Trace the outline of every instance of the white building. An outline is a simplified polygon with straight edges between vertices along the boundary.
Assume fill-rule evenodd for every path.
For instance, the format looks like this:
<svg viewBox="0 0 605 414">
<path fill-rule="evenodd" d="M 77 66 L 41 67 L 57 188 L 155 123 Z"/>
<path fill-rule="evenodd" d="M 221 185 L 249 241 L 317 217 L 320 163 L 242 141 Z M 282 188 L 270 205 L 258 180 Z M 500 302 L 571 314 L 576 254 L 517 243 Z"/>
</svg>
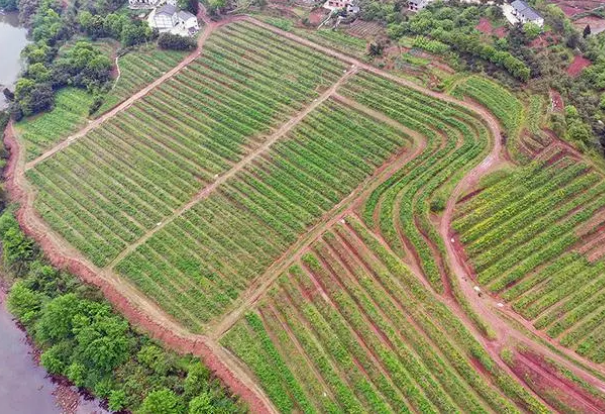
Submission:
<svg viewBox="0 0 605 414">
<path fill-rule="evenodd" d="M 323 7 L 330 10 L 336 10 L 345 9 L 347 6 L 352 5 L 353 1 L 351 0 L 327 0 Z"/>
<path fill-rule="evenodd" d="M 523 0 L 516 0 L 511 3 L 512 10 L 511 12 L 513 16 L 517 18 L 517 20 L 523 24 L 528 23 L 534 23 L 540 27 L 544 27 L 544 19 Z"/>
<path fill-rule="evenodd" d="M 156 28 L 160 33 L 169 32 L 176 26 L 177 22 L 177 7 L 171 4 L 166 4 L 161 7 L 156 9 L 150 14 L 149 19 L 149 24 L 152 28 Z"/>
<path fill-rule="evenodd" d="M 410 11 L 417 12 L 422 10 L 429 4 L 430 0 L 409 0 L 408 5 L 408 10 Z"/>
<path fill-rule="evenodd" d="M 184 36 L 192 36 L 199 31 L 200 27 L 196 16 L 186 11 L 179 10 L 175 4 L 177 0 L 168 0 L 168 3 L 154 10 L 149 16 L 148 20 L 150 27 L 155 28 L 161 33 L 169 32 L 173 34 Z"/>
<path fill-rule="evenodd" d="M 183 32 L 190 36 L 192 36 L 200 30 L 199 24 L 197 18 L 192 13 L 185 11 L 179 11 L 177 14 L 177 29 L 181 32 Z"/>
</svg>

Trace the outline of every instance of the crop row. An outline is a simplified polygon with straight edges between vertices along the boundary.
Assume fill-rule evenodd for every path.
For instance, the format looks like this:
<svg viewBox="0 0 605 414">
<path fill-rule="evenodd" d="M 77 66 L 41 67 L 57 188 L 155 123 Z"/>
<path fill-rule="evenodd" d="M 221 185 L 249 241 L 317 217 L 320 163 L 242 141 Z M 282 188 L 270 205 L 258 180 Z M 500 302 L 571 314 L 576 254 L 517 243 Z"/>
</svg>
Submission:
<svg viewBox="0 0 605 414">
<path fill-rule="evenodd" d="M 99 267 L 106 265 L 122 250 L 189 200 L 205 186 L 240 160 L 253 148 L 259 145 L 274 128 L 312 96 L 321 81 L 317 75 L 327 72 L 326 79 L 331 82 L 339 75 L 341 65 L 332 59 L 318 55 L 309 49 L 299 47 L 286 56 L 282 44 L 268 40 L 261 47 L 274 52 L 265 63 L 272 71 L 268 73 L 254 54 L 234 60 L 219 58 L 220 47 L 213 53 L 213 42 L 209 41 L 208 58 L 204 57 L 161 85 L 131 107 L 117 115 L 64 151 L 77 154 L 78 162 L 58 154 L 38 165 L 30 175 L 39 189 L 47 216 L 51 216 L 48 210 L 69 209 L 79 220 L 60 222 L 53 218 L 51 225 L 66 238 L 68 233 L 89 234 L 96 237 L 85 237 L 78 243 Z M 233 43 L 234 50 L 256 50 L 261 35 L 257 30 Z M 263 85 L 285 76 L 291 76 L 302 81 L 268 89 Z M 69 180 L 59 179 L 65 173 L 86 179 L 74 186 Z M 157 71 L 169 66 L 173 55 L 158 61 Z M 138 75 L 146 82 L 151 75 L 144 69 Z M 239 79 L 231 79 L 235 60 Z M 226 35 L 219 30 L 216 39 Z M 100 190 L 112 188 L 107 195 Z M 353 181 L 349 181 L 349 189 L 354 187 Z M 306 58 L 314 59 L 310 64 Z"/>
<path fill-rule="evenodd" d="M 339 224 L 329 231 L 285 274 L 280 277 L 276 286 L 255 311 L 240 321 L 220 341 L 249 365 L 268 394 L 281 410 L 298 407 L 310 401 L 315 404 L 312 411 L 431 412 L 455 412 L 516 411 L 515 402 L 532 411 L 545 410 L 541 404 L 515 384 L 514 380 L 500 371 L 450 311 L 441 305 L 409 272 L 395 256 L 388 252 L 357 219 L 348 216 L 346 224 Z M 479 358 L 494 382 L 477 373 L 469 360 Z M 264 338 L 262 347 L 254 344 L 258 337 L 246 333 L 252 331 Z"/>
<path fill-rule="evenodd" d="M 583 163 L 572 160 L 557 150 L 551 150 L 549 154 L 514 173 L 498 179 L 489 180 L 480 193 L 462 205 L 454 223 L 454 228 L 459 232 L 467 253 L 478 275 L 478 281 L 511 302 L 514 309 L 553 338 L 559 338 L 561 344 L 575 349 L 579 354 L 598 362 L 605 362 L 605 351 L 601 346 L 602 331 L 597 328 L 602 321 L 605 298 L 605 277 L 603 260 L 591 264 L 584 255 L 570 251 L 581 242 L 577 230 L 605 208 L 605 185 L 602 181 L 602 176 Z M 599 231 L 596 225 L 585 237 Z"/>
<path fill-rule="evenodd" d="M 63 88 L 57 92 L 53 109 L 49 112 L 44 113 L 32 118 L 26 118 L 15 124 L 16 130 L 21 139 L 25 144 L 26 158 L 28 162 L 40 155 L 47 149 L 55 143 L 77 131 L 85 122 L 88 115 L 88 109 L 92 101 L 92 95 L 85 90 L 74 88 Z"/>
<path fill-rule="evenodd" d="M 147 50 L 144 46 L 139 50 L 131 52 L 119 58 L 118 62 L 120 73 L 120 77 L 116 81 L 111 91 L 107 95 L 101 107 L 96 111 L 95 115 L 99 116 L 108 111 L 113 107 L 126 99 L 145 86 L 153 81 L 178 64 L 185 56 L 184 52 L 157 50 Z"/>
<path fill-rule="evenodd" d="M 189 309 L 186 300 L 198 302 L 205 311 L 197 310 L 193 311 L 199 321 L 206 322 L 223 312 L 252 279 L 262 273 L 268 266 L 326 213 L 351 192 L 391 155 L 407 144 L 408 138 L 397 130 L 333 101 L 327 101 L 312 112 L 267 152 L 219 187 L 215 192 L 161 230 L 145 243 L 150 251 L 177 244 L 179 249 L 166 259 L 178 274 L 171 278 L 182 292 L 173 299 L 180 305 Z M 127 263 L 131 260 L 128 256 L 116 269 L 145 286 L 160 283 Z M 149 267 L 155 267 L 156 257 L 147 257 Z M 195 298 L 200 292 L 208 299 L 202 300 Z M 153 247 L 158 240 L 163 244 Z M 157 255 L 166 258 L 166 253 Z M 235 217 L 229 220 L 225 215 Z M 174 305 L 161 303 L 169 307 Z"/>
<path fill-rule="evenodd" d="M 371 195 L 364 208 L 364 219 L 372 224 L 375 210 L 379 209 L 379 226 L 383 235 L 395 251 L 402 252 L 402 244 L 398 232 L 399 227 L 420 258 L 420 265 L 428 279 L 438 291 L 442 289 L 442 275 L 437 265 L 434 249 L 441 253 L 445 250 L 442 241 L 430 219 L 430 201 L 446 182 L 460 176 L 467 169 L 472 167 L 473 163 L 483 151 L 489 139 L 488 131 L 481 122 L 465 110 L 419 93 L 395 86 L 363 73 L 347 85 L 344 93 L 364 104 L 389 116 L 406 126 L 423 134 L 427 139 L 427 146 L 424 152 L 383 184 Z M 440 145 L 444 136 L 445 143 Z"/>
</svg>

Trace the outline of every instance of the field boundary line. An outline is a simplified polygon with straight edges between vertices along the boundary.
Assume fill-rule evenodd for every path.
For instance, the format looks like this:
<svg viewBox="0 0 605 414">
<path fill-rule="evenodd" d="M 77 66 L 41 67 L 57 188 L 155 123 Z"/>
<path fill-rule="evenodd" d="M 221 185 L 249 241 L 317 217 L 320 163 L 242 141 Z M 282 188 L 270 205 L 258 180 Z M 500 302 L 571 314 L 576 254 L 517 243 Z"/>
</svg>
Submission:
<svg viewBox="0 0 605 414">
<path fill-rule="evenodd" d="M 323 219 L 309 229 L 259 276 L 255 278 L 239 298 L 240 304 L 236 307 L 224 314 L 222 319 L 207 324 L 207 335 L 216 340 L 229 330 L 245 312 L 251 308 L 269 290 L 280 275 L 284 271 L 302 256 L 304 250 L 319 238 L 324 232 L 328 228 L 351 212 L 357 205 L 379 185 L 410 160 L 415 158 L 426 148 L 426 141 L 418 134 L 412 134 L 412 152 L 406 151 L 388 160 L 371 175 L 358 185 L 352 192 L 329 211 L 325 213 Z M 408 129 L 393 121 L 390 125 L 398 127 L 404 134 Z M 366 114 L 370 115 L 370 109 Z M 356 104 L 361 108 L 361 104 Z"/>
<path fill-rule="evenodd" d="M 202 54 L 204 45 L 212 33 L 219 27 L 228 23 L 228 22 L 214 23 L 207 24 L 197 42 L 197 48 L 177 65 L 121 103 L 112 109 L 93 121 L 89 121 L 88 125 L 74 134 L 68 137 L 33 160 L 26 163 L 24 167 L 26 171 L 34 167 L 48 158 L 72 144 L 74 142 L 83 137 L 89 132 L 97 128 L 118 114 L 131 106 L 137 101 L 178 73 L 190 64 Z"/>
<path fill-rule="evenodd" d="M 131 244 L 107 265 L 104 269 L 112 269 L 126 257 L 147 241 L 156 233 L 172 222 L 177 218 L 191 209 L 199 202 L 211 195 L 215 190 L 246 167 L 259 156 L 268 151 L 272 146 L 275 143 L 289 132 L 313 111 L 327 100 L 331 98 L 340 85 L 357 72 L 357 67 L 353 65 L 327 90 L 310 104 L 303 110 L 283 124 L 265 140 L 265 142 L 243 158 L 230 169 L 221 175 L 213 182 L 200 190 L 196 195 L 153 228 L 147 232 L 135 242 Z"/>
<path fill-rule="evenodd" d="M 417 91 L 434 98 L 469 109 L 485 121 L 495 139 L 500 138 L 500 125 L 496 118 L 488 111 L 484 108 L 476 104 L 463 101 L 443 93 L 433 91 L 410 81 L 384 71 L 360 60 L 340 52 L 336 51 L 294 34 L 290 33 L 246 15 L 237 20 L 242 21 L 246 21 L 282 36 L 293 41 L 324 53 L 329 56 L 333 57 L 388 80 Z"/>
</svg>

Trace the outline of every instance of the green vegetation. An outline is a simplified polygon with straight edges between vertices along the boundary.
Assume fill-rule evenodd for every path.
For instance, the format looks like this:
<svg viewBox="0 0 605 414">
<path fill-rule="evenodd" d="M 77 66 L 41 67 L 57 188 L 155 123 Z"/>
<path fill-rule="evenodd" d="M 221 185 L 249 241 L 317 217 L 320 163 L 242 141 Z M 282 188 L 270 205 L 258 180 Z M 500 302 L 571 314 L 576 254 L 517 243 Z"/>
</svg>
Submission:
<svg viewBox="0 0 605 414">
<path fill-rule="evenodd" d="M 52 0 L 25 0 L 5 1 L 0 4 L 10 9 L 18 9 L 21 22 L 29 28 L 33 42 L 25 48 L 22 54 L 27 63 L 25 72 L 17 83 L 15 93 L 9 110 L 13 119 L 18 120 L 52 109 L 56 92 L 67 86 L 83 88 L 94 97 L 90 107 L 92 112 L 98 108 L 108 87 L 112 64 L 108 56 L 90 40 L 79 40 L 74 44 L 74 39 L 81 39 L 84 32 L 94 41 L 100 37 L 111 37 L 120 40 L 122 46 L 126 47 L 151 40 L 156 36 L 146 23 L 138 19 L 134 19 L 122 12 L 115 12 L 124 4 L 123 0 L 60 2 Z"/>
<path fill-rule="evenodd" d="M 203 187 L 240 160 L 247 152 L 259 145 L 273 127 L 319 95 L 318 89 L 342 75 L 342 64 L 280 38 L 245 22 L 220 29 L 207 44 L 204 58 L 197 61 L 129 108 L 65 149 L 27 172 L 28 177 L 40 190 L 36 203 L 38 210 L 51 226 L 99 266 L 107 265 L 123 250 L 193 197 Z"/>
<path fill-rule="evenodd" d="M 14 282 L 7 300 L 8 309 L 23 325 L 41 351 L 41 363 L 51 374 L 65 376 L 76 386 L 87 388 L 99 398 L 108 400 L 109 408 L 115 411 L 126 409 L 139 413 L 200 413 L 194 409 L 202 401 L 206 402 L 206 412 L 234 413 L 245 412 L 245 407 L 231 396 L 209 370 L 194 357 L 177 355 L 163 349 L 147 337 L 134 330 L 123 317 L 119 316 L 103 298 L 99 291 L 76 280 L 72 275 L 57 271 L 47 264 L 36 246 L 21 231 L 12 213 L 6 210 L 0 217 L 0 238 L 3 248 L 3 276 L 13 278 Z"/>
<path fill-rule="evenodd" d="M 545 412 L 546 408 L 509 377 L 500 370 L 454 315 L 420 284 L 396 256 L 386 250 L 362 223 L 353 217 L 348 217 L 345 224 L 336 224 L 278 280 L 275 287 L 253 313 L 249 313 L 224 336 L 221 342 L 250 366 L 269 395 L 281 411 L 330 412 L 354 411 L 369 412 L 464 412 L 494 410 L 498 412 L 515 412 L 520 408 L 533 412 Z M 486 375 L 479 375 L 470 360 L 479 361 Z"/>
<path fill-rule="evenodd" d="M 26 159 L 29 161 L 42 154 L 45 150 L 74 133 L 86 123 L 88 114 L 88 109 L 94 98 L 84 90 L 75 88 L 64 88 L 57 92 L 53 110 L 40 114 L 34 117 L 24 119 L 15 125 L 18 134 L 24 144 L 27 155 Z"/>
<path fill-rule="evenodd" d="M 445 249 L 441 238 L 430 220 L 431 202 L 441 187 L 450 180 L 455 181 L 465 170 L 470 169 L 483 153 L 490 138 L 488 130 L 480 119 L 464 108 L 435 99 L 418 92 L 394 84 L 375 76 L 363 73 L 345 87 L 344 94 L 369 107 L 384 113 L 404 125 L 422 134 L 428 141 L 424 151 L 378 187 L 370 196 L 363 208 L 363 219 L 372 229 L 377 228 L 393 250 L 403 256 L 405 242 L 409 242 L 419 257 L 421 267 L 426 277 L 436 290 L 441 291 L 445 288 L 442 281 L 449 269 L 439 267 L 439 256 Z M 458 139 L 461 145 L 457 148 Z"/>
<path fill-rule="evenodd" d="M 311 31 L 304 29 L 293 28 L 293 32 L 298 35 L 308 39 L 320 45 L 334 49 L 342 53 L 362 59 L 367 59 L 367 44 L 366 40 L 355 37 L 338 30 L 326 29 Z"/>
<path fill-rule="evenodd" d="M 569 158 L 555 150 L 549 150 L 543 157 L 528 166 L 501 179 L 492 181 L 476 196 L 459 206 L 454 226 L 477 273 L 479 282 L 511 302 L 513 308 L 526 318 L 533 321 L 536 329 L 544 329 L 553 338 L 559 337 L 563 345 L 575 348 L 578 353 L 598 362 L 605 362 L 605 349 L 599 339 L 604 329 L 595 329 L 601 320 L 600 308 L 605 297 L 602 291 L 605 286 L 605 268 L 599 249 L 599 230 L 602 219 L 598 214 L 605 206 L 605 186 L 601 175 L 585 164 Z"/>
<path fill-rule="evenodd" d="M 96 117 L 101 115 L 128 98 L 148 84 L 152 82 L 166 72 L 175 66 L 186 56 L 186 52 L 163 50 L 158 50 L 153 47 L 143 46 L 120 57 L 117 64 L 119 68 L 120 76 L 105 97 L 102 104 L 95 113 Z"/>
<path fill-rule="evenodd" d="M 528 162 L 526 158 L 520 151 L 520 136 L 525 117 L 522 103 L 510 92 L 496 83 L 485 78 L 477 76 L 473 76 L 458 84 L 451 94 L 461 98 L 468 97 L 489 109 L 501 123 L 506 133 L 507 139 L 507 146 L 516 161 Z"/>
<path fill-rule="evenodd" d="M 221 314 L 237 299 L 240 291 L 259 275 L 328 211 L 349 194 L 391 155 L 406 144 L 407 137 L 384 124 L 329 100 L 312 112 L 282 139 L 273 145 L 269 153 L 222 185 L 212 194 L 169 224 L 116 266 L 117 270 L 130 279 L 143 291 L 156 300 L 166 310 L 193 330 L 199 331 L 204 323 Z M 179 240 L 179 248 L 175 250 L 175 240 Z"/>
</svg>

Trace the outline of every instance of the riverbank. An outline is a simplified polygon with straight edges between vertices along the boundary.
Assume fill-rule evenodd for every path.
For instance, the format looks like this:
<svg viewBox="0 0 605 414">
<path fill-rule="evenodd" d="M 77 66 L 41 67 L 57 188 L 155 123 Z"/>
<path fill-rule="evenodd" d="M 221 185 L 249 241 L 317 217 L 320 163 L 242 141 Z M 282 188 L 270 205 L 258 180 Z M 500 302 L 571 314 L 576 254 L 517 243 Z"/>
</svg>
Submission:
<svg viewBox="0 0 605 414">
<path fill-rule="evenodd" d="M 3 62 L 0 66 L 0 111 L 9 106 L 2 91 L 6 88 L 13 90 L 20 73 L 23 69 L 23 60 L 21 57 L 21 51 L 26 47 L 29 42 L 27 39 L 27 29 L 19 24 L 18 12 L 2 12 L 0 15 L 0 62 Z"/>
<path fill-rule="evenodd" d="M 0 282 L 0 367 L 0 413 L 31 414 L 103 414 L 109 412 L 99 407 L 99 401 L 80 394 L 76 388 L 72 386 L 67 381 L 50 377 L 44 368 L 39 365 L 39 353 L 29 339 L 26 333 L 18 324 L 6 308 L 6 300 L 7 292 L 3 282 Z"/>
</svg>

